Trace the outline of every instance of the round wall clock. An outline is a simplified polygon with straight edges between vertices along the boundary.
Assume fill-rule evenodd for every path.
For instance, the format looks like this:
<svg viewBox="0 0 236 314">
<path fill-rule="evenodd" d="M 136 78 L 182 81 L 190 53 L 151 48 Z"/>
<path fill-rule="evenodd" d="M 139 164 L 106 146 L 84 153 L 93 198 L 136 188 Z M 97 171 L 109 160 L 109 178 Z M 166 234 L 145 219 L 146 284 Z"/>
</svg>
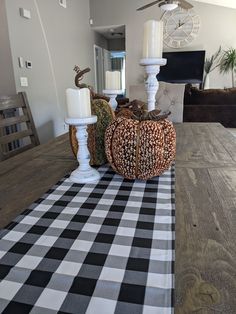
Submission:
<svg viewBox="0 0 236 314">
<path fill-rule="evenodd" d="M 197 15 L 193 9 L 185 10 L 180 7 L 172 11 L 168 11 L 164 14 L 162 19 L 164 24 L 164 43 L 169 47 L 178 49 L 184 47 L 188 45 L 195 39 L 199 32 L 200 28 L 200 19 L 199 15 Z"/>
</svg>

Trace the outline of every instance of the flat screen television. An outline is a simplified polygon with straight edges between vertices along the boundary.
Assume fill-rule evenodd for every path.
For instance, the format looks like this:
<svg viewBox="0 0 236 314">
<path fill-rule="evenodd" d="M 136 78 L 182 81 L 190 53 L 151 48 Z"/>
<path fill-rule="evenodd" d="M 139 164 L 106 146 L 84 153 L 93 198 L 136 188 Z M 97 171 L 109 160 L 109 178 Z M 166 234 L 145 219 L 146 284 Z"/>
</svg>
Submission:
<svg viewBox="0 0 236 314">
<path fill-rule="evenodd" d="M 162 66 L 160 72 L 157 77 L 159 81 L 163 81 L 173 83 L 184 83 L 201 84 L 203 80 L 204 70 L 205 55 L 205 51 L 189 51 L 185 52 L 167 52 L 163 53 L 163 58 L 167 59 L 167 66 Z"/>
</svg>

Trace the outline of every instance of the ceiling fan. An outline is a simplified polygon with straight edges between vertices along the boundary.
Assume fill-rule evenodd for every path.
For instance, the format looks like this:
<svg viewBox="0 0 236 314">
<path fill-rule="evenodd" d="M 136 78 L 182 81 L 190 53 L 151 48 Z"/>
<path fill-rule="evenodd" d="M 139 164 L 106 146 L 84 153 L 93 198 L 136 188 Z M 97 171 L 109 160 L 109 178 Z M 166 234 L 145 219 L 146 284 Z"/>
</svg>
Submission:
<svg viewBox="0 0 236 314">
<path fill-rule="evenodd" d="M 194 6 L 185 0 L 157 0 L 152 2 L 137 9 L 137 11 L 141 11 L 150 7 L 154 5 L 158 4 L 159 7 L 166 11 L 170 11 L 176 9 L 178 6 L 184 9 L 188 10 L 192 8 Z"/>
</svg>

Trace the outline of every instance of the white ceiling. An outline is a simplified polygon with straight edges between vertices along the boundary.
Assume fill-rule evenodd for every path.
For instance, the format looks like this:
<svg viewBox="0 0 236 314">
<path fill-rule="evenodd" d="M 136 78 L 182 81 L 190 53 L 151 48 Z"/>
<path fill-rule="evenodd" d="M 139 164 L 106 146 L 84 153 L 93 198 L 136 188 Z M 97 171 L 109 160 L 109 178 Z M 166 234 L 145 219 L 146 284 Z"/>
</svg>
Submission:
<svg viewBox="0 0 236 314">
<path fill-rule="evenodd" d="M 207 3 L 209 4 L 222 6 L 230 8 L 232 8 L 236 9 L 236 0 L 194 0 L 197 2 Z"/>
<path fill-rule="evenodd" d="M 101 34 L 107 39 L 114 39 L 125 38 L 125 27 L 123 24 L 122 26 L 118 26 L 100 27 L 94 27 L 93 29 L 97 32 Z"/>
</svg>

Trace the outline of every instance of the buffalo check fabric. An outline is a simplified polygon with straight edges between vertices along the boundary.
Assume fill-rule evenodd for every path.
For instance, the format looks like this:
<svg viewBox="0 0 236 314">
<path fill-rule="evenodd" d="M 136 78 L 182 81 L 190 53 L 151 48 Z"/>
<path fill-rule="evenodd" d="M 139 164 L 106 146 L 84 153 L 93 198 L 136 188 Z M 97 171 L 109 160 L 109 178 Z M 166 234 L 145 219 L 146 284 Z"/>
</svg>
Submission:
<svg viewBox="0 0 236 314">
<path fill-rule="evenodd" d="M 52 314 L 56 313 L 117 314 L 166 314 L 173 313 L 174 273 L 174 236 L 175 214 L 174 191 L 174 166 L 161 176 L 147 181 L 127 180 L 116 174 L 107 165 L 99 168 L 101 179 L 98 184 L 73 184 L 67 177 L 60 181 L 41 198 L 33 204 L 0 233 L 0 313 L 19 314 L 29 313 L 34 314 Z"/>
</svg>

